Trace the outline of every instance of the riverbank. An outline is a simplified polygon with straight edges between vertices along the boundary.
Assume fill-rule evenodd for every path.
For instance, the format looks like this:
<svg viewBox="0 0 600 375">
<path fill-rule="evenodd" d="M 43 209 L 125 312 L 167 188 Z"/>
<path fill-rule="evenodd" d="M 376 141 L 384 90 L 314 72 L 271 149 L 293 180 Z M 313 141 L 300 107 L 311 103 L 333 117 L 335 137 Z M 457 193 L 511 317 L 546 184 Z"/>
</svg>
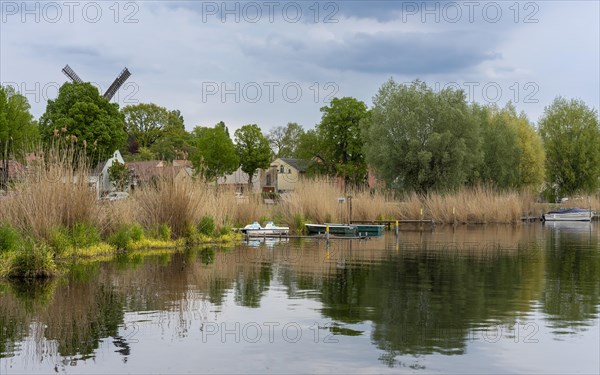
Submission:
<svg viewBox="0 0 600 375">
<path fill-rule="evenodd" d="M 524 215 L 530 216 L 554 207 L 535 202 L 537 195 L 515 192 L 501 192 L 488 187 L 466 187 L 455 193 L 420 196 L 416 194 L 398 195 L 391 191 L 359 189 L 344 192 L 334 183 L 325 179 L 305 179 L 298 182 L 293 191 L 266 199 L 260 194 L 253 194 L 238 200 L 234 191 L 190 178 L 181 180 L 159 179 L 132 192 L 127 199 L 111 202 L 98 200 L 95 192 L 88 184 L 89 171 L 86 166 L 72 163 L 73 155 L 47 153 L 43 162 L 23 176 L 22 180 L 13 185 L 13 193 L 0 199 L 0 273 L 8 277 L 46 277 L 56 273 L 55 262 L 64 257 L 94 257 L 133 249 L 180 246 L 184 243 L 234 242 L 240 240 L 239 235 L 233 234 L 231 228 L 240 227 L 257 220 L 263 223 L 270 221 L 289 226 L 292 233 L 301 235 L 305 223 L 348 222 L 355 220 L 429 220 L 437 224 L 519 224 Z M 569 201 L 565 205 L 591 205 L 596 211 L 600 203 L 597 197 L 589 202 Z"/>
</svg>

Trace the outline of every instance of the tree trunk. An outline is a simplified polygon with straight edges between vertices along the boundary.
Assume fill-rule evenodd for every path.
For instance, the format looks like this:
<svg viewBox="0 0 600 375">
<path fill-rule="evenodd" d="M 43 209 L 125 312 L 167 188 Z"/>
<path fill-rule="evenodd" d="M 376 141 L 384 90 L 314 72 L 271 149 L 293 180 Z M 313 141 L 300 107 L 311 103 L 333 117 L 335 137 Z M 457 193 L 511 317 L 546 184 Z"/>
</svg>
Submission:
<svg viewBox="0 0 600 375">
<path fill-rule="evenodd" d="M 248 191 L 249 194 L 252 193 L 253 189 L 253 184 L 252 182 L 253 178 L 253 174 L 248 173 Z"/>
</svg>

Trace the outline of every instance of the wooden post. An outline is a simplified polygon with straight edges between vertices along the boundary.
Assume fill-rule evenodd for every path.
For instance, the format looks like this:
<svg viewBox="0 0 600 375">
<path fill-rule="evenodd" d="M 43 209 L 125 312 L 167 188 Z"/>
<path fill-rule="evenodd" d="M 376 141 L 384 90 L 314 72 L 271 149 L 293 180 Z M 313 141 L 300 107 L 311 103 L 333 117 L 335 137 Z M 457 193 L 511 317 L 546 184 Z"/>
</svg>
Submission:
<svg viewBox="0 0 600 375">
<path fill-rule="evenodd" d="M 399 223 L 397 219 L 395 222 L 395 233 L 396 239 L 399 235 Z"/>
</svg>

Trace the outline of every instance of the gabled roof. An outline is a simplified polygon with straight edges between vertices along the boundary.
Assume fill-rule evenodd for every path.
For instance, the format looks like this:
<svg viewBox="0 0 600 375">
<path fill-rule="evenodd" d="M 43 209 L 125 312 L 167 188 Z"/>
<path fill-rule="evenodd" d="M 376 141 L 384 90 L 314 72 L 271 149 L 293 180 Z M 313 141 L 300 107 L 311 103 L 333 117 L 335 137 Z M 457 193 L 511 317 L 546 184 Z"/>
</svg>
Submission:
<svg viewBox="0 0 600 375">
<path fill-rule="evenodd" d="M 308 167 L 308 163 L 307 161 L 302 159 L 284 158 L 280 158 L 280 160 L 281 160 L 294 168 L 300 172 L 306 172 L 306 171 Z"/>
</svg>

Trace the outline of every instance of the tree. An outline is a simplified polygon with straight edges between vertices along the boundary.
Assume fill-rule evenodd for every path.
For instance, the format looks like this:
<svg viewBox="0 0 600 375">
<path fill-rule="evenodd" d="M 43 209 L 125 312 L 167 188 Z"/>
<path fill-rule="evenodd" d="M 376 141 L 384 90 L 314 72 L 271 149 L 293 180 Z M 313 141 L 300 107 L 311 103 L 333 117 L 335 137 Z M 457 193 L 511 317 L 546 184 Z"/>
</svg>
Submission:
<svg viewBox="0 0 600 375">
<path fill-rule="evenodd" d="M 197 172 L 208 181 L 211 181 L 226 174 L 232 173 L 239 167 L 239 158 L 234 145 L 229 136 L 228 131 L 224 123 L 220 122 L 214 128 L 196 127 L 193 131 L 194 143 L 198 150 L 192 161 Z"/>
<path fill-rule="evenodd" d="M 239 157 L 241 168 L 244 173 L 248 174 L 248 184 L 251 191 L 253 177 L 258 168 L 268 169 L 271 158 L 271 153 L 268 139 L 262 133 L 260 128 L 255 124 L 243 126 L 234 132 L 237 153 Z"/>
<path fill-rule="evenodd" d="M 108 175 L 109 179 L 115 186 L 118 191 L 123 191 L 125 187 L 129 184 L 130 178 L 130 174 L 128 168 L 123 164 L 115 160 L 112 165 L 108 169 Z"/>
<path fill-rule="evenodd" d="M 478 174 L 483 181 L 492 183 L 498 188 L 503 189 L 516 188 L 519 184 L 519 166 L 521 158 L 521 150 L 519 146 L 519 142 L 516 125 L 510 115 L 494 106 L 482 107 L 474 103 L 473 110 L 480 122 L 482 142 L 482 151 L 483 157 L 480 164 Z"/>
<path fill-rule="evenodd" d="M 32 146 L 39 138 L 37 123 L 33 119 L 33 117 L 30 112 L 30 106 L 26 98 L 22 95 L 14 91 L 12 87 L 8 86 L 6 87 L 0 86 L 0 150 L 4 151 L 9 146 L 14 147 L 13 151 L 20 151 Z"/>
<path fill-rule="evenodd" d="M 122 112 L 124 116 L 125 128 L 129 136 L 135 140 L 140 147 L 149 147 L 161 137 L 163 128 L 168 124 L 170 114 L 167 109 L 152 103 L 149 104 L 141 103 L 140 104 L 132 105 L 123 108 Z"/>
<path fill-rule="evenodd" d="M 87 154 L 93 162 L 97 162 L 112 154 L 115 149 L 124 147 L 126 139 L 123 115 L 119 112 L 118 105 L 109 101 L 100 95 L 96 87 L 89 83 L 64 83 L 59 90 L 58 97 L 54 100 L 49 100 L 46 109 L 40 120 L 40 132 L 43 140 L 50 143 L 58 136 L 68 135 L 84 148 Z"/>
<path fill-rule="evenodd" d="M 558 96 L 550 106 L 546 107 L 539 123 L 539 131 L 544 143 L 546 154 L 546 170 L 547 182 L 559 197 L 577 193 L 594 193 L 600 185 L 600 129 L 597 111 L 586 106 L 583 101 L 576 99 L 568 100 Z"/>
<path fill-rule="evenodd" d="M 365 103 L 354 98 L 346 97 L 342 98 L 334 98 L 328 106 L 321 108 L 322 116 L 321 122 L 316 127 L 320 148 L 319 152 L 315 155 L 330 173 L 344 178 L 346 184 L 351 183 L 358 184 L 364 181 L 367 171 L 366 163 L 363 154 L 364 140 L 361 136 L 360 122 L 368 116 L 367 107 Z"/>
<path fill-rule="evenodd" d="M 295 122 L 290 122 L 285 127 L 281 126 L 271 129 L 267 137 L 269 141 L 274 159 L 275 158 L 297 158 L 297 149 L 301 138 L 304 134 L 303 128 Z"/>
<path fill-rule="evenodd" d="M 0 174 L 0 189 L 5 189 L 8 181 L 8 163 L 9 159 L 33 146 L 39 137 L 37 125 L 29 111 L 30 107 L 26 98 L 20 94 L 15 92 L 11 86 L 5 87 L 0 85 L 0 160 L 3 173 Z"/>
<path fill-rule="evenodd" d="M 435 92 L 424 83 L 417 80 L 409 85 L 400 85 L 391 79 L 382 85 L 374 99 L 370 117 L 363 124 L 366 160 L 374 169 L 378 177 L 384 180 L 391 186 L 404 191 L 415 191 L 421 194 L 425 194 L 430 191 L 446 191 L 458 188 L 465 183 L 481 158 L 477 123 L 468 106 L 463 92 L 450 89 Z"/>
</svg>

